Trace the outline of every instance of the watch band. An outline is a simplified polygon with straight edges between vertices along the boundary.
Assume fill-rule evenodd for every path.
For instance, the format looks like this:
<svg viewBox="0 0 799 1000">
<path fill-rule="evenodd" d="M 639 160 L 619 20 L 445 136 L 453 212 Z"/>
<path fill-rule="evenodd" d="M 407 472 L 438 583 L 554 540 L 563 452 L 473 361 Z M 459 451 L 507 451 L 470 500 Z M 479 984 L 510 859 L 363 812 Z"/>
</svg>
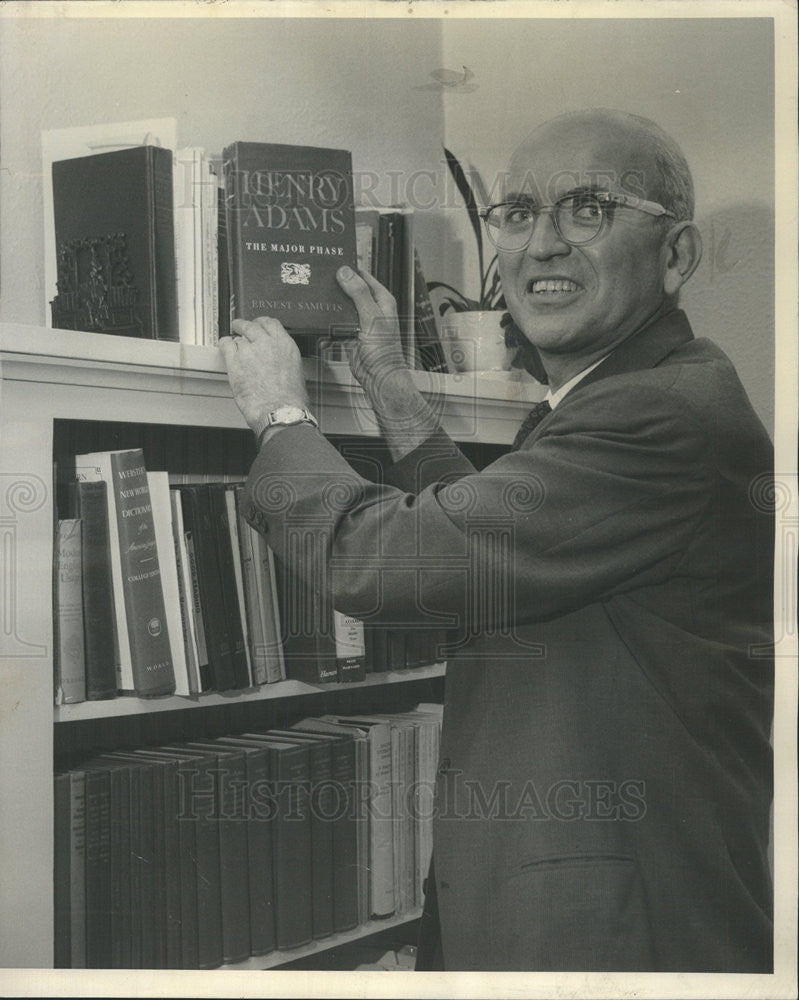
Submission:
<svg viewBox="0 0 799 1000">
<path fill-rule="evenodd" d="M 258 434 L 256 440 L 256 450 L 260 451 L 267 432 L 276 427 L 291 426 L 302 423 L 306 423 L 318 429 L 318 422 L 311 412 L 305 408 L 290 408 L 297 411 L 297 416 L 292 419 L 285 419 L 280 416 L 281 410 L 286 408 L 280 408 L 267 414 L 265 425 Z"/>
</svg>

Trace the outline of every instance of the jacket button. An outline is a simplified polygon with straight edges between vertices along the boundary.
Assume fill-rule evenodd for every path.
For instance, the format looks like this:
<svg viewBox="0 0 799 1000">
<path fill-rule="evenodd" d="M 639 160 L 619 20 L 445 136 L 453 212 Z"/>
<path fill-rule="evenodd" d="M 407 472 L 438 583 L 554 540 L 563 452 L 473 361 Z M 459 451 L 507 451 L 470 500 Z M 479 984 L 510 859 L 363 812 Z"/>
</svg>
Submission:
<svg viewBox="0 0 799 1000">
<path fill-rule="evenodd" d="M 438 774 L 443 777 L 449 770 L 451 766 L 451 762 L 450 758 L 446 757 L 440 761 L 438 769 Z"/>
</svg>

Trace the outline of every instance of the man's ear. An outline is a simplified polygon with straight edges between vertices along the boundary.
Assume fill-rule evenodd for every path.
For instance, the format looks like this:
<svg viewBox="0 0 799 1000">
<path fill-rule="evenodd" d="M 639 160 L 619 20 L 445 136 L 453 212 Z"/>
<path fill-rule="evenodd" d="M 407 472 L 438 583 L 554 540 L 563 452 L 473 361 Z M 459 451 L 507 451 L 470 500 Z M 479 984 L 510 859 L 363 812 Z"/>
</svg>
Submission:
<svg viewBox="0 0 799 1000">
<path fill-rule="evenodd" d="M 692 221 L 685 221 L 676 224 L 670 228 L 664 240 L 663 249 L 665 257 L 664 262 L 664 291 L 667 296 L 675 296 L 681 287 L 693 274 L 701 259 L 703 246 L 700 231 Z"/>
</svg>

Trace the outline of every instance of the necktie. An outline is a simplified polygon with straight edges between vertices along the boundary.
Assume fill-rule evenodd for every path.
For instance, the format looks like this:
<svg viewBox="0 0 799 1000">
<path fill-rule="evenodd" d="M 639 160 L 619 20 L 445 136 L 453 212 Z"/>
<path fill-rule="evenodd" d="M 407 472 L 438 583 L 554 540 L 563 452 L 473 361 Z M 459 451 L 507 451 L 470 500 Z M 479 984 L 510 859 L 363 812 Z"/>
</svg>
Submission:
<svg viewBox="0 0 799 1000">
<path fill-rule="evenodd" d="M 536 426 L 543 420 L 545 416 L 551 412 L 552 408 L 546 399 L 535 404 L 525 418 L 518 431 L 513 441 L 512 450 L 514 451 L 519 449 L 524 441 Z"/>
</svg>

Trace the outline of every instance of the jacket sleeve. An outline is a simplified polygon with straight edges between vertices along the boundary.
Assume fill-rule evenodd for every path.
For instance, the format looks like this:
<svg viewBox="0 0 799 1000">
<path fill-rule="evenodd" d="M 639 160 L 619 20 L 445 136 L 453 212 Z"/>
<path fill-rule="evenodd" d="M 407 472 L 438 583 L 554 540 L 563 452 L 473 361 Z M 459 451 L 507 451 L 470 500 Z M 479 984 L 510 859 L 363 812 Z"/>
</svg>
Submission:
<svg viewBox="0 0 799 1000">
<path fill-rule="evenodd" d="M 403 624 L 420 623 L 475 631 L 544 619 L 635 587 L 659 583 L 674 573 L 711 500 L 713 469 L 701 423 L 690 415 L 669 390 L 628 380 L 623 389 L 600 382 L 562 403 L 546 421 L 546 429 L 519 451 L 507 454 L 480 472 L 474 471 L 443 434 L 432 436 L 395 476 L 405 487 L 371 483 L 359 476 L 317 430 L 302 426 L 286 429 L 266 443 L 254 464 L 247 485 L 247 519 L 263 532 L 280 558 L 323 564 L 337 609 L 376 622 Z"/>
</svg>

